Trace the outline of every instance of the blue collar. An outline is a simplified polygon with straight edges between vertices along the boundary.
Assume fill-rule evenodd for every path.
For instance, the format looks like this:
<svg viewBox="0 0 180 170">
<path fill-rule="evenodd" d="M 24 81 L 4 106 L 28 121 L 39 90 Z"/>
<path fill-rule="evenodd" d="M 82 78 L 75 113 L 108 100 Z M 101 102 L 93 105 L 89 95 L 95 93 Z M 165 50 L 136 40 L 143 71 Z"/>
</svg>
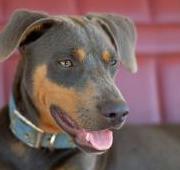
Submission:
<svg viewBox="0 0 180 170">
<path fill-rule="evenodd" d="M 44 148 L 48 148 L 53 149 L 53 148 L 57 149 L 61 149 L 76 148 L 76 146 L 73 141 L 71 137 L 66 133 L 52 134 L 44 132 L 44 131 L 36 126 L 26 118 L 16 109 L 16 105 L 13 97 L 11 97 L 9 104 L 9 110 L 10 124 L 10 128 L 14 135 L 20 140 L 27 145 L 34 148 L 39 148 L 43 147 Z"/>
</svg>

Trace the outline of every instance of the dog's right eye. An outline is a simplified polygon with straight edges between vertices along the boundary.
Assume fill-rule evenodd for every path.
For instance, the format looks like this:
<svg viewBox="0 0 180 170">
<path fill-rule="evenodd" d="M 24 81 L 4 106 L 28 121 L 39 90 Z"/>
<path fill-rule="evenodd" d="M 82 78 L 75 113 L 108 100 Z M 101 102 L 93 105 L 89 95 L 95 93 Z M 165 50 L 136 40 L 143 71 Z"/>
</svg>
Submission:
<svg viewBox="0 0 180 170">
<path fill-rule="evenodd" d="M 73 62 L 71 60 L 67 59 L 68 60 L 60 60 L 56 62 L 62 67 L 67 68 L 73 67 Z"/>
</svg>

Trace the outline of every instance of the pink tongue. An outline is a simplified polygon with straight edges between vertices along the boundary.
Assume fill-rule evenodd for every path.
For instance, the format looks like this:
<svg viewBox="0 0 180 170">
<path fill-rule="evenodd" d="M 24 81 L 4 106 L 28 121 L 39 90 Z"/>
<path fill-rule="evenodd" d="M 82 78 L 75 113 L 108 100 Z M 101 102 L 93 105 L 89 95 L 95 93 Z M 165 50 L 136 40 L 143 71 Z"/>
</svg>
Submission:
<svg viewBox="0 0 180 170">
<path fill-rule="evenodd" d="M 113 139 L 113 135 L 112 131 L 108 130 L 101 130 L 103 131 L 99 131 L 87 132 L 86 136 L 86 140 L 91 143 L 91 144 L 95 149 L 100 150 L 105 150 L 109 149 L 112 145 Z"/>
</svg>

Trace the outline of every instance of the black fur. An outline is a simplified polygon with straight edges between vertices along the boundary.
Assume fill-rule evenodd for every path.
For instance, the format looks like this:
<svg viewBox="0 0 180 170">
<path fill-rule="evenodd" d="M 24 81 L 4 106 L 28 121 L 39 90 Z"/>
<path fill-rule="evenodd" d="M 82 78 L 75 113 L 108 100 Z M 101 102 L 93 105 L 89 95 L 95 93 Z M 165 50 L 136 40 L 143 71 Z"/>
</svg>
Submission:
<svg viewBox="0 0 180 170">
<path fill-rule="evenodd" d="M 40 118 L 38 110 L 35 105 L 32 99 L 33 89 L 33 76 L 36 68 L 42 65 L 47 65 L 47 79 L 51 82 L 70 89 L 72 88 L 77 92 L 82 92 L 87 87 L 89 80 L 93 84 L 96 94 L 90 100 L 86 106 L 82 105 L 78 108 L 80 122 L 83 127 L 92 130 L 97 130 L 107 128 L 113 125 L 98 113 L 102 113 L 104 108 L 108 109 L 118 101 L 119 107 L 124 108 L 125 102 L 122 96 L 118 91 L 114 83 L 114 77 L 118 66 L 111 66 L 104 63 L 100 57 L 105 49 L 108 51 L 112 58 L 120 62 L 131 71 L 135 72 L 137 69 L 134 53 L 136 36 L 133 24 L 130 20 L 125 17 L 115 15 L 103 14 L 93 14 L 78 18 L 63 16 L 53 18 L 47 14 L 27 11 L 16 11 L 11 20 L 4 30 L 0 35 L 0 60 L 6 60 L 17 47 L 23 56 L 17 70 L 12 92 L 15 98 L 18 110 L 28 119 L 38 126 Z M 35 149 L 27 146 L 17 139 L 11 132 L 9 128 L 8 106 L 5 106 L 0 113 L 0 170 L 62 170 L 146 170 L 180 170 L 180 139 L 179 126 L 152 127 L 138 126 L 130 126 L 125 128 L 121 131 L 114 131 L 114 142 L 112 148 L 106 153 L 102 155 L 95 155 L 85 153 L 79 149 L 57 150 L 51 150 L 43 148 Z M 86 54 L 84 62 L 79 62 L 74 56 L 74 49 L 82 48 Z M 59 61 L 69 59 L 73 60 L 74 68 L 66 69 L 59 65 Z M 94 107 L 87 108 L 90 104 Z"/>
</svg>

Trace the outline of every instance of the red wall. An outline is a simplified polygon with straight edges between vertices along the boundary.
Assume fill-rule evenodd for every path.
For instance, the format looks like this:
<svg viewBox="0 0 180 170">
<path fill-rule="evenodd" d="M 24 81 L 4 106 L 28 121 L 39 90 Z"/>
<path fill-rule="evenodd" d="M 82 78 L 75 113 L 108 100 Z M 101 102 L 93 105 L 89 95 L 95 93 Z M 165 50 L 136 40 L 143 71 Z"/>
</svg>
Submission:
<svg viewBox="0 0 180 170">
<path fill-rule="evenodd" d="M 0 0 L 0 23 L 1 27 L 6 23 L 11 13 L 17 8 L 25 8 L 37 10 L 43 10 L 53 14 L 83 14 L 89 12 L 108 12 L 119 13 L 130 16 L 137 23 L 138 33 L 137 55 L 139 66 L 139 70 L 136 75 L 132 75 L 122 68 L 119 72 L 117 78 L 117 83 L 129 103 L 131 109 L 131 113 L 129 117 L 129 121 L 135 123 L 151 123 L 174 122 L 180 122 L 180 52 L 180 0 L 173 0 L 169 1 L 163 0 L 88 0 L 45 0 L 47 1 L 39 0 Z M 11 59 L 0 65 L 0 106 L 7 102 L 13 76 L 18 58 L 18 52 Z"/>
</svg>

